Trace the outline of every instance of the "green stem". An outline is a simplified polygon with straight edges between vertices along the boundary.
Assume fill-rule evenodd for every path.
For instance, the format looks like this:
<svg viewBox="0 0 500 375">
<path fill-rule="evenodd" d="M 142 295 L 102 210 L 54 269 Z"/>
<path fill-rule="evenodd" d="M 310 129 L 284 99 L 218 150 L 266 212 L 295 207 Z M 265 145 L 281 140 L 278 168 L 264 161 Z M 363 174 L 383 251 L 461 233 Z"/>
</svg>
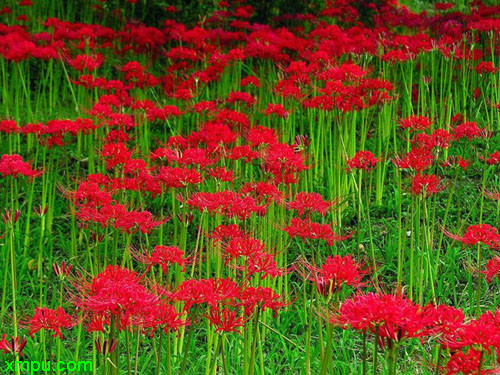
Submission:
<svg viewBox="0 0 500 375">
<path fill-rule="evenodd" d="M 379 328 L 377 325 L 374 338 L 373 355 L 373 373 L 374 375 L 377 374 L 377 368 L 378 352 L 378 348 L 379 332 Z"/>
</svg>

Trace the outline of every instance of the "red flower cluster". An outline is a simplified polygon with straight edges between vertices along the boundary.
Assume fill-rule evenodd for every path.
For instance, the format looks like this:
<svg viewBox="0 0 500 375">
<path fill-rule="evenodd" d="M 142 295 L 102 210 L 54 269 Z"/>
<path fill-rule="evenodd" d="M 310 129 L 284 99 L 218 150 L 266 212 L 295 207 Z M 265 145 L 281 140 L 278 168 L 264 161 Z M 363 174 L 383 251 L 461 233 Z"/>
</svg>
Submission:
<svg viewBox="0 0 500 375">
<path fill-rule="evenodd" d="M 497 248 L 500 244 L 500 235 L 497 229 L 493 227 L 488 224 L 480 224 L 476 225 L 470 225 L 466 230 L 463 236 L 454 235 L 447 231 L 444 233 L 449 237 L 466 245 L 472 246 L 478 244 L 483 244 L 488 246 L 491 248 Z"/>
<path fill-rule="evenodd" d="M 425 175 L 419 173 L 413 178 L 412 185 L 412 193 L 416 195 L 421 194 L 428 196 L 435 194 L 444 189 L 444 187 L 439 185 L 441 180 L 435 175 Z"/>
<path fill-rule="evenodd" d="M 405 339 L 419 337 L 426 335 L 429 325 L 432 324 L 432 317 L 427 314 L 425 309 L 415 304 L 406 297 L 389 294 L 381 294 L 370 293 L 362 295 L 358 295 L 350 299 L 345 300 L 341 305 L 338 312 L 330 317 L 330 323 L 341 326 L 345 328 L 349 327 L 364 332 L 377 333 L 379 338 L 379 345 L 382 347 L 386 346 L 391 347 L 393 342 L 399 342 Z"/>
<path fill-rule="evenodd" d="M 419 116 L 413 115 L 409 117 L 404 119 L 401 119 L 399 123 L 400 123 L 401 128 L 407 129 L 411 132 L 425 130 L 429 128 L 432 123 L 430 119 L 424 116 Z"/>
<path fill-rule="evenodd" d="M 15 154 L 9 155 L 5 154 L 0 157 L 0 174 L 4 177 L 11 176 L 15 179 L 19 175 L 30 177 L 36 177 L 42 174 L 40 171 L 33 170 L 29 163 L 23 161 L 22 156 Z"/>
<path fill-rule="evenodd" d="M 246 196 L 230 191 L 222 191 L 224 192 L 212 193 L 208 193 L 198 192 L 193 194 L 185 203 L 201 212 L 205 209 L 212 214 L 220 214 L 229 217 L 236 217 L 241 220 L 244 220 L 250 217 L 252 213 L 263 215 L 266 211 L 266 206 L 257 205 L 255 201 L 252 197 Z"/>
<path fill-rule="evenodd" d="M 340 236 L 335 234 L 332 229 L 331 225 L 313 222 L 309 219 L 292 218 L 290 224 L 282 229 L 283 231 L 287 232 L 290 237 L 299 237 L 305 240 L 306 238 L 311 239 L 319 239 L 323 240 L 327 242 L 329 246 L 332 246 L 334 242 L 343 241 L 351 237 L 352 233 L 344 236 Z"/>
<path fill-rule="evenodd" d="M 350 172 L 354 169 L 359 169 L 368 171 L 373 169 L 379 160 L 375 156 L 372 152 L 368 151 L 358 151 L 355 156 L 347 161 L 348 169 Z"/>
<path fill-rule="evenodd" d="M 75 323 L 73 318 L 64 311 L 62 307 L 58 307 L 54 310 L 44 307 L 36 308 L 33 316 L 25 323 L 29 329 L 29 334 L 32 338 L 34 334 L 43 329 L 44 330 L 53 331 L 53 336 L 62 339 L 61 329 L 67 329 L 72 327 Z"/>
<path fill-rule="evenodd" d="M 155 265 L 159 265 L 165 274 L 168 270 L 169 265 L 175 264 L 179 265 L 185 272 L 186 268 L 186 265 L 192 260 L 184 257 L 184 253 L 185 252 L 174 246 L 170 246 L 156 245 L 150 255 L 146 254 L 134 253 L 134 257 L 140 262 L 147 265 L 146 273 Z"/>
<path fill-rule="evenodd" d="M 75 286 L 79 292 L 76 298 L 75 303 L 83 312 L 87 314 L 91 322 L 89 329 L 103 331 L 103 324 L 110 324 L 110 320 L 113 316 L 120 324 L 120 327 L 123 328 L 130 324 L 132 318 L 137 318 L 149 311 L 150 306 L 157 303 L 158 297 L 148 291 L 142 283 L 139 275 L 133 271 L 127 269 L 109 265 L 106 269 L 95 277 L 89 282 L 83 282 Z"/>
<path fill-rule="evenodd" d="M 312 193 L 298 192 L 295 197 L 295 199 L 287 204 L 288 208 L 292 210 L 296 210 L 300 216 L 309 216 L 312 212 L 316 212 L 325 217 L 327 211 L 335 204 L 335 202 L 325 201 L 320 194 L 316 193 Z"/>
<path fill-rule="evenodd" d="M 357 289 L 363 286 L 362 278 L 367 274 L 367 270 L 364 270 L 361 264 L 355 262 L 349 254 L 343 257 L 339 255 L 332 256 L 328 256 L 324 264 L 320 267 L 313 265 L 305 264 L 305 265 L 309 272 L 306 276 L 306 278 L 316 283 L 319 292 L 325 295 L 327 295 L 336 290 L 340 290 L 343 285 L 347 285 Z"/>
</svg>

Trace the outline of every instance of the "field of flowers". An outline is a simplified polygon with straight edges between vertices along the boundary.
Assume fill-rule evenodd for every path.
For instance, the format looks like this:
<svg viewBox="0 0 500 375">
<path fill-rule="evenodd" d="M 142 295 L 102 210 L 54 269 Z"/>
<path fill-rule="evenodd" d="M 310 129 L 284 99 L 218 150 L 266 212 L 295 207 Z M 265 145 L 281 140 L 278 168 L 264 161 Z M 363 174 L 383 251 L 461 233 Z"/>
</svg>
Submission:
<svg viewBox="0 0 500 375">
<path fill-rule="evenodd" d="M 92 374 L 210 375 L 319 374 L 492 374 L 500 372 L 500 232 L 500 5 L 480 1 L 430 4 L 420 13 L 393 0 L 360 1 L 330 0 L 304 14 L 282 14 L 265 24 L 254 21 L 254 8 L 239 1 L 214 3 L 197 23 L 183 21 L 188 9 L 150 0 L 106 1 L 6 0 L 0 12 L 0 362 L 11 365 L 15 374 L 27 373 L 22 361 L 48 363 L 90 361 Z M 67 373 L 52 366 L 52 373 Z"/>
</svg>

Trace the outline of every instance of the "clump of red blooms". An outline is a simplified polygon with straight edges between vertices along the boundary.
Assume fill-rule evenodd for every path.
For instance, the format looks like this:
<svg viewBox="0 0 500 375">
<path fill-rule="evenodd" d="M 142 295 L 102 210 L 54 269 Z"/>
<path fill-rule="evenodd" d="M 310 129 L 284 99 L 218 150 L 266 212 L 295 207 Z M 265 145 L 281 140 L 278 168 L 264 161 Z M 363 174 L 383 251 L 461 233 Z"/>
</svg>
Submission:
<svg viewBox="0 0 500 375">
<path fill-rule="evenodd" d="M 455 240 L 460 242 L 465 245 L 472 246 L 479 244 L 486 245 L 491 248 L 498 248 L 500 245 L 500 234 L 498 233 L 498 229 L 488 224 L 477 224 L 468 226 L 463 236 L 455 235 L 445 230 L 444 233 L 449 237 Z"/>
<path fill-rule="evenodd" d="M 419 116 L 413 115 L 407 118 L 403 119 L 402 118 L 399 122 L 401 128 L 408 129 L 410 133 L 411 132 L 418 131 L 422 131 L 428 129 L 432 123 L 430 119 L 424 116 Z"/>
<path fill-rule="evenodd" d="M 300 217 L 301 216 L 308 215 L 314 212 L 318 212 L 321 216 L 325 216 L 328 210 L 332 208 L 336 202 L 325 201 L 320 194 L 314 193 L 298 192 L 296 195 L 294 200 L 288 203 L 288 209 L 296 210 Z"/>
<path fill-rule="evenodd" d="M 109 265 L 100 273 L 88 280 L 87 277 L 77 276 L 70 277 L 71 282 L 76 291 L 71 299 L 72 304 L 82 313 L 83 322 L 89 332 L 104 332 L 114 324 L 121 330 L 135 328 L 153 335 L 159 328 L 165 332 L 178 330 L 182 326 L 196 323 L 200 317 L 206 317 L 210 323 L 216 327 L 216 331 L 237 332 L 252 315 L 258 310 L 264 311 L 270 309 L 275 315 L 288 304 L 270 288 L 258 286 L 254 287 L 236 283 L 228 278 L 220 279 L 189 279 L 182 282 L 176 287 L 167 289 L 147 277 L 154 263 L 162 267 L 174 263 L 185 265 L 187 261 L 183 256 L 183 252 L 174 247 L 157 246 L 150 256 L 141 255 L 136 259 L 148 266 L 143 275 L 125 268 Z M 76 319 L 69 315 L 59 306 L 54 310 L 45 307 L 35 308 L 35 313 L 22 324 L 29 329 L 30 337 L 42 330 L 52 331 L 55 337 L 63 338 L 62 332 L 76 325 Z M 247 271 L 253 273 L 259 272 L 268 273 L 268 268 Z M 181 310 L 175 307 L 181 302 Z M 206 314 L 202 314 L 202 309 L 206 309 Z M 255 251 L 256 255 L 263 254 Z"/>
<path fill-rule="evenodd" d="M 499 348 L 499 328 L 498 321 L 500 311 L 484 313 L 476 319 L 466 320 L 462 311 L 453 307 L 444 305 L 432 305 L 420 306 L 402 295 L 378 292 L 357 295 L 342 302 L 338 310 L 330 316 L 330 323 L 346 329 L 351 328 L 366 334 L 376 335 L 379 347 L 388 350 L 401 343 L 413 339 L 417 339 L 421 341 L 435 340 L 444 349 L 450 352 L 450 357 L 444 369 L 438 368 L 448 374 L 470 374 L 483 373 L 493 373 L 485 367 L 479 357 Z"/>
<path fill-rule="evenodd" d="M 427 196 L 435 194 L 444 189 L 444 187 L 440 185 L 440 178 L 435 175 L 426 175 L 417 173 L 417 175 L 413 178 L 411 192 L 417 195 L 422 194 Z"/>
<path fill-rule="evenodd" d="M 372 170 L 376 165 L 379 160 L 375 156 L 372 152 L 368 151 L 358 151 L 355 156 L 347 161 L 348 170 L 350 171 L 354 169 L 366 170 L 367 171 Z"/>
<path fill-rule="evenodd" d="M 333 256 L 328 256 L 323 265 L 319 266 L 302 261 L 306 270 L 298 270 L 305 278 L 315 283 L 317 287 L 318 292 L 324 295 L 328 295 L 334 292 L 339 292 L 343 285 L 346 285 L 356 289 L 362 288 L 365 284 L 362 280 L 368 273 L 368 270 L 363 267 L 360 263 L 356 263 L 350 255 L 343 256 L 337 255 Z"/>
<path fill-rule="evenodd" d="M 136 253 L 134 255 L 137 260 L 141 263 L 147 265 L 146 273 L 155 265 L 159 265 L 165 274 L 166 272 L 167 274 L 169 266 L 176 264 L 181 267 L 185 272 L 186 268 L 186 265 L 190 263 L 190 259 L 184 256 L 184 252 L 177 247 L 173 246 L 169 246 L 157 245 L 150 254 L 146 254 Z"/>
<path fill-rule="evenodd" d="M 65 312 L 63 308 L 59 306 L 54 310 L 44 307 L 36 308 L 34 314 L 25 324 L 29 329 L 29 334 L 31 337 L 39 331 L 41 330 L 52 331 L 54 337 L 64 338 L 63 337 L 60 329 L 70 329 L 75 323 L 73 318 Z"/>
<path fill-rule="evenodd" d="M 378 343 L 382 348 L 389 347 L 395 342 L 399 342 L 405 339 L 421 337 L 424 336 L 432 325 L 432 318 L 431 314 L 427 314 L 425 309 L 415 304 L 410 300 L 402 296 L 379 293 L 368 293 L 358 295 L 342 302 L 337 313 L 331 316 L 330 323 L 346 328 L 352 328 L 364 332 L 368 332 L 373 334 L 377 333 L 379 339 Z"/>
<path fill-rule="evenodd" d="M 491 259 L 490 259 L 486 265 L 486 270 L 482 272 L 486 275 L 486 279 L 489 283 L 493 281 L 495 277 L 499 280 L 500 280 L 500 257 L 495 257 Z"/>
<path fill-rule="evenodd" d="M 333 246 L 334 242 L 343 241 L 351 237 L 353 233 L 348 234 L 343 236 L 335 234 L 330 224 L 325 224 L 314 222 L 309 219 L 292 218 L 289 225 L 284 227 L 282 230 L 286 232 L 291 237 L 301 237 L 304 241 L 307 239 L 319 239 L 327 242 L 328 246 Z"/>
<path fill-rule="evenodd" d="M 31 177 L 35 177 L 40 176 L 42 172 L 33 169 L 29 163 L 25 162 L 21 156 L 16 154 L 9 155 L 5 154 L 0 157 L 0 175 L 3 177 L 11 176 L 16 179 L 19 175 L 24 176 Z"/>
</svg>

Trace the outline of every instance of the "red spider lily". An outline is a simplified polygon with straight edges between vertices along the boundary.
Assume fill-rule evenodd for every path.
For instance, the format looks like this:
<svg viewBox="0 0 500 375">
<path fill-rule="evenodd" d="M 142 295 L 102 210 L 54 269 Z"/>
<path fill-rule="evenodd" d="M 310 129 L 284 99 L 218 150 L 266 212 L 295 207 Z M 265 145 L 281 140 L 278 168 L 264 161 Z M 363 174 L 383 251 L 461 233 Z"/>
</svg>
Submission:
<svg viewBox="0 0 500 375">
<path fill-rule="evenodd" d="M 24 135 L 32 134 L 37 136 L 41 144 L 47 143 L 49 147 L 53 145 L 63 145 L 62 140 L 63 136 L 68 135 L 75 136 L 79 134 L 89 134 L 93 131 L 102 126 L 94 123 L 91 119 L 85 118 L 78 118 L 74 120 L 57 120 L 59 119 L 50 120 L 45 124 L 38 123 L 36 124 L 27 124 L 23 126 L 19 126 L 15 131 Z"/>
<path fill-rule="evenodd" d="M 22 157 L 17 154 L 8 155 L 10 154 L 3 154 L 0 159 L 0 174 L 4 177 L 9 176 L 13 176 L 15 179 L 19 175 L 30 177 L 39 177 L 42 173 L 41 171 L 37 171 L 32 169 L 29 163 L 23 161 Z"/>
<path fill-rule="evenodd" d="M 91 72 L 100 67 L 104 63 L 104 58 L 102 54 L 96 54 L 95 56 L 83 55 L 77 55 L 72 59 L 68 59 L 68 64 L 73 68 L 81 72 L 85 69 L 89 72 Z"/>
<path fill-rule="evenodd" d="M 368 171 L 372 170 L 376 165 L 379 161 L 372 152 L 368 151 L 358 151 L 355 156 L 347 161 L 348 171 L 352 171 L 354 169 L 358 169 Z"/>
<path fill-rule="evenodd" d="M 229 109 L 224 109 L 217 111 L 216 116 L 213 121 L 213 124 L 218 124 L 227 125 L 230 129 L 247 130 L 250 126 L 250 121 L 248 117 L 243 113 L 239 112 Z M 207 124 L 211 125 L 212 123 Z"/>
<path fill-rule="evenodd" d="M 289 112 L 284 109 L 283 105 L 279 104 L 277 104 L 269 103 L 265 111 L 265 115 L 268 116 L 274 114 L 279 117 L 283 118 L 287 118 L 289 114 Z"/>
<path fill-rule="evenodd" d="M 222 167 L 214 167 L 216 168 L 209 169 L 207 173 L 213 178 L 222 182 L 233 182 L 235 178 L 233 171 L 227 169 Z"/>
<path fill-rule="evenodd" d="M 498 151 L 493 152 L 495 153 L 490 154 L 489 158 L 487 159 L 487 163 L 490 165 L 496 165 L 500 163 L 500 152 Z"/>
<path fill-rule="evenodd" d="M 84 181 L 80 184 L 75 192 L 67 192 L 66 195 L 76 204 L 83 204 L 95 206 L 101 206 L 110 205 L 113 201 L 110 193 L 104 189 L 101 188 L 97 183 Z"/>
<path fill-rule="evenodd" d="M 241 86 L 244 87 L 245 87 L 251 84 L 252 85 L 257 88 L 260 87 L 260 82 L 257 76 L 247 76 L 241 80 Z"/>
<path fill-rule="evenodd" d="M 479 74 L 495 74 L 498 70 L 499 69 L 495 67 L 492 62 L 488 61 L 482 61 L 473 69 Z"/>
<path fill-rule="evenodd" d="M 429 128 L 432 123 L 432 121 L 428 118 L 424 116 L 414 115 L 413 115 L 399 121 L 401 128 L 408 129 L 410 133 L 411 132 L 424 130 L 428 128 Z"/>
<path fill-rule="evenodd" d="M 496 275 L 499 280 L 500 280 L 500 257 L 495 257 L 491 259 L 490 259 L 487 264 L 486 266 L 486 270 L 481 272 L 486 275 L 486 278 L 487 282 L 491 282 Z"/>
<path fill-rule="evenodd" d="M 227 103 L 232 104 L 236 102 L 243 102 L 249 107 L 253 106 L 255 102 L 255 98 L 253 97 L 249 94 L 245 92 L 232 91 L 229 95 L 227 99 Z"/>
<path fill-rule="evenodd" d="M 261 275 L 261 279 L 268 277 L 274 278 L 277 277 L 282 276 L 287 273 L 287 269 L 278 268 L 277 263 L 272 254 L 266 253 L 256 253 L 251 256 L 247 258 L 246 265 L 239 266 L 235 266 L 238 270 L 247 272 L 247 279 L 250 279 L 253 274 L 260 273 Z"/>
<path fill-rule="evenodd" d="M 449 232 L 444 230 L 445 235 L 455 240 L 460 242 L 465 245 L 469 245 L 470 246 L 478 244 L 484 244 L 492 248 L 497 248 L 500 244 L 500 235 L 497 229 L 493 227 L 488 224 L 479 224 L 475 225 L 470 225 L 467 229 L 463 236 L 454 235 Z"/>
<path fill-rule="evenodd" d="M 94 77 L 89 74 L 83 74 L 76 80 L 71 81 L 76 85 L 82 86 L 88 89 L 98 88 L 105 91 L 109 92 L 114 91 L 124 91 L 126 87 L 123 81 L 113 80 L 108 80 L 103 77 Z"/>
<path fill-rule="evenodd" d="M 415 59 L 415 55 L 410 52 L 398 50 L 393 50 L 386 52 L 381 58 L 383 61 L 387 61 L 393 64 L 397 62 L 402 62 Z"/>
<path fill-rule="evenodd" d="M 404 158 L 396 157 L 394 162 L 398 168 L 405 169 L 412 169 L 418 172 L 422 171 L 426 169 L 431 166 L 434 160 L 434 157 L 429 149 L 425 148 L 413 148 L 410 152 L 406 154 Z"/>
<path fill-rule="evenodd" d="M 192 152 L 200 153 L 202 156 L 204 152 L 206 158 L 211 157 L 211 153 L 219 150 L 222 144 L 229 145 L 236 141 L 237 137 L 237 133 L 232 130 L 230 126 L 219 121 L 211 121 L 204 123 L 203 127 L 197 132 L 193 133 L 186 138 L 189 143 L 197 146 L 197 148 L 193 148 Z M 200 146 L 200 142 L 206 145 L 207 149 L 202 149 Z M 184 159 L 187 155 L 183 155 Z"/>
<path fill-rule="evenodd" d="M 434 175 L 425 175 L 419 173 L 413 178 L 412 182 L 412 186 L 411 190 L 413 194 L 418 195 L 422 193 L 425 196 L 429 196 L 435 194 L 444 189 L 444 187 L 440 185 L 441 180 L 438 176 Z"/>
<path fill-rule="evenodd" d="M 254 273 L 262 273 L 262 278 L 268 276 L 275 277 L 283 275 L 285 271 L 277 267 L 277 264 L 272 254 L 268 253 L 266 250 L 265 244 L 259 240 L 248 236 L 242 236 L 238 237 L 232 236 L 231 240 L 223 246 L 226 266 L 231 260 L 236 260 L 241 257 L 245 257 L 243 261 L 244 265 L 240 266 L 236 265 L 236 268 L 247 273 L 246 275 L 249 279 Z"/>
<path fill-rule="evenodd" d="M 179 285 L 177 289 L 172 295 L 174 299 L 185 302 L 184 311 L 188 311 L 193 305 L 197 305 L 206 304 L 210 306 L 216 306 L 220 303 L 233 303 L 240 293 L 240 288 L 236 283 L 228 278 L 224 279 L 212 279 L 186 280 Z"/>
<path fill-rule="evenodd" d="M 399 342 L 407 338 L 420 337 L 425 335 L 427 326 L 431 323 L 431 318 L 426 315 L 424 309 L 403 296 L 399 296 L 390 294 L 373 293 L 369 293 L 364 295 L 359 295 L 345 301 L 340 306 L 339 311 L 330 317 L 330 323 L 341 326 L 343 329 L 350 328 L 364 332 L 369 331 L 372 333 L 378 331 L 379 339 L 379 344 L 382 349 L 385 345 L 391 347 L 393 341 Z"/>
<path fill-rule="evenodd" d="M 254 256 L 256 254 L 260 254 L 265 252 L 265 244 L 259 240 L 248 236 L 235 237 L 234 234 L 230 241 L 224 247 L 226 258 L 226 265 L 231 259 L 235 259 L 241 256 L 248 257 Z"/>
<path fill-rule="evenodd" d="M 465 119 L 465 117 L 460 113 L 458 113 L 451 118 L 451 122 L 454 124 L 458 124 L 464 121 Z"/>
<path fill-rule="evenodd" d="M 169 162 L 175 161 L 178 162 L 182 156 L 182 152 L 181 150 L 187 148 L 187 140 L 182 137 L 171 137 L 167 142 L 166 147 L 158 147 L 155 151 L 151 152 L 150 157 L 153 162 L 159 159 L 165 160 Z M 173 145 L 169 144 L 173 142 Z M 182 144 L 176 144 L 180 142 Z"/>
<path fill-rule="evenodd" d="M 86 328 L 88 332 L 100 332 L 104 333 L 106 331 L 106 327 L 110 327 L 111 321 L 110 316 L 105 313 L 97 313 L 90 315 L 89 321 L 87 323 Z M 126 321 L 123 325 L 124 328 L 130 322 Z"/>
<path fill-rule="evenodd" d="M 218 100 L 214 100 L 212 101 L 200 101 L 193 106 L 193 110 L 198 113 L 205 111 L 215 112 L 217 108 L 218 104 L 220 104 Z"/>
<path fill-rule="evenodd" d="M 182 115 L 182 113 L 177 106 L 171 105 L 166 105 L 159 108 L 154 105 L 146 108 L 145 107 L 146 118 L 150 121 L 157 121 L 155 120 L 165 121 L 171 117 L 174 116 L 178 117 Z"/>
<path fill-rule="evenodd" d="M 0 341 L 0 351 L 5 354 L 19 355 L 19 357 L 23 358 L 23 354 L 22 352 L 25 347 L 27 343 L 27 339 L 23 337 L 20 341 L 18 336 L 15 338 L 11 336 L 10 340 L 6 340 L 6 334 L 3 334 L 2 338 Z"/>
<path fill-rule="evenodd" d="M 305 263 L 305 267 L 310 271 L 310 274 L 305 275 L 308 279 L 316 283 L 319 292 L 325 295 L 329 294 L 332 291 L 331 288 L 335 288 L 336 290 L 340 290 L 343 284 L 348 285 L 354 288 L 359 288 L 363 286 L 362 278 L 367 274 L 367 270 L 363 269 L 361 264 L 355 262 L 349 254 L 342 258 L 339 254 L 334 256 L 328 256 L 324 264 L 320 267 Z"/>
<path fill-rule="evenodd" d="M 209 234 L 210 238 L 217 242 L 221 242 L 227 239 L 234 237 L 243 237 L 245 234 L 237 224 L 233 224 L 223 225 L 221 224 L 215 228 L 213 232 Z"/>
<path fill-rule="evenodd" d="M 447 148 L 449 145 L 451 138 L 452 140 L 452 136 L 447 130 L 441 129 L 435 129 L 433 133 L 431 135 L 432 143 L 431 147 Z"/>
<path fill-rule="evenodd" d="M 468 138 L 468 140 L 472 140 L 476 138 L 484 137 L 484 129 L 478 127 L 475 122 L 464 122 L 463 124 L 456 126 L 453 130 L 453 134 L 454 138 L 458 140 L 464 138 Z"/>
<path fill-rule="evenodd" d="M 481 352 L 473 348 L 469 348 L 465 353 L 461 350 L 452 352 L 449 360 L 446 366 L 445 370 L 447 375 L 464 374 L 477 375 L 475 374 L 483 375 L 490 374 L 494 374 L 498 371 L 484 369 L 484 364 L 480 357 L 482 357 Z"/>
<path fill-rule="evenodd" d="M 121 143 L 111 143 L 103 146 L 101 153 L 102 157 L 104 157 L 106 161 L 106 168 L 111 169 L 115 167 L 120 164 L 124 164 L 131 159 L 132 152 L 128 150 L 125 144 Z"/>
<path fill-rule="evenodd" d="M 436 3 L 434 4 L 434 8 L 437 10 L 446 10 L 450 9 L 454 7 L 453 3 L 444 2 L 442 3 Z"/>
<path fill-rule="evenodd" d="M 351 233 L 347 235 L 343 236 L 336 235 L 329 224 L 323 224 L 312 221 L 308 219 L 292 218 L 289 226 L 283 228 L 282 230 L 288 233 L 290 237 L 300 237 L 303 239 L 309 238 L 310 239 L 319 239 L 323 240 L 327 242 L 329 246 L 332 246 L 334 242 L 346 240 L 354 234 Z"/>
<path fill-rule="evenodd" d="M 178 264 L 185 272 L 186 265 L 190 263 L 192 259 L 184 257 L 184 252 L 177 247 L 173 246 L 168 246 L 158 245 L 154 247 L 151 255 L 133 252 L 134 257 L 140 262 L 147 265 L 146 273 L 155 265 L 160 265 L 163 272 L 167 273 L 169 266 L 173 264 Z"/>
<path fill-rule="evenodd" d="M 3 132 L 7 134 L 10 134 L 18 132 L 18 125 L 16 121 L 12 120 L 0 120 L 0 132 Z"/>
<path fill-rule="evenodd" d="M 243 307 L 246 316 L 251 316 L 255 312 L 256 308 L 264 310 L 269 309 L 273 311 L 273 315 L 276 316 L 281 309 L 287 305 L 278 294 L 277 294 L 270 288 L 266 288 L 260 286 L 256 287 L 249 287 L 242 290 L 239 297 L 240 300 L 239 305 Z"/>
<path fill-rule="evenodd" d="M 229 155 L 227 157 L 232 160 L 236 160 L 243 159 L 247 163 L 258 158 L 259 157 L 259 153 L 258 152 L 251 149 L 249 145 L 246 145 L 242 146 L 237 146 L 233 148 L 229 151 Z"/>
<path fill-rule="evenodd" d="M 244 197 L 241 195 L 232 191 L 224 191 L 213 193 L 203 192 L 199 192 L 192 194 L 190 198 L 186 201 L 187 205 L 197 209 L 201 212 L 205 209 L 212 214 L 221 214 L 230 218 L 232 217 L 236 217 L 241 220 L 244 220 L 250 217 L 252 213 L 256 213 L 258 215 L 263 215 L 266 211 L 266 206 L 257 205 L 252 197 Z"/>
<path fill-rule="evenodd" d="M 297 182 L 299 173 L 310 168 L 305 163 L 305 157 L 301 152 L 297 152 L 292 146 L 280 143 L 275 143 L 273 146 L 265 150 L 263 154 L 264 166 L 264 170 L 273 174 L 277 183 L 284 183 L 288 184 Z"/>
<path fill-rule="evenodd" d="M 148 172 L 147 165 L 145 161 L 141 159 L 134 159 L 132 158 L 124 162 L 123 169 L 124 173 L 130 175 L 137 175 L 142 173 L 146 173 Z"/>
<path fill-rule="evenodd" d="M 181 319 L 182 314 L 178 312 L 176 308 L 170 304 L 160 301 L 159 303 L 151 305 L 149 309 L 145 311 L 143 315 L 139 317 L 136 325 L 143 327 L 145 329 L 151 329 L 151 336 L 159 329 L 163 329 L 166 334 L 170 331 L 177 331 L 181 327 L 188 325 L 189 321 Z"/>
<path fill-rule="evenodd" d="M 78 219 L 84 222 L 93 222 L 101 224 L 103 227 L 109 225 L 130 234 L 138 229 L 143 233 L 150 233 L 153 228 L 163 224 L 168 220 L 165 219 L 157 221 L 153 219 L 152 214 L 148 211 L 141 211 L 129 210 L 124 206 L 120 204 L 115 204 L 113 205 L 106 205 L 100 208 L 98 208 L 87 206 L 81 206 L 77 214 Z"/>
<path fill-rule="evenodd" d="M 137 61 L 131 61 L 127 63 L 120 69 L 125 75 L 124 77 L 126 81 L 130 81 L 134 88 L 135 87 L 143 88 L 144 87 L 152 87 L 157 85 L 161 82 L 158 79 L 148 72 L 147 73 L 146 68 L 142 67 Z M 149 29 L 150 31 L 153 29 Z"/>
<path fill-rule="evenodd" d="M 159 299 L 149 291 L 142 285 L 139 275 L 133 271 L 118 266 L 108 265 L 103 272 L 100 273 L 89 282 L 81 281 L 75 286 L 79 292 L 74 302 L 83 312 L 97 317 L 102 316 L 102 314 L 115 316 L 122 322 L 122 326 L 127 326 L 130 322 L 130 318 L 140 315 Z"/>
<path fill-rule="evenodd" d="M 186 168 L 174 167 L 162 166 L 157 169 L 157 173 L 156 178 L 160 185 L 166 188 L 179 188 L 184 187 L 190 185 L 195 185 L 199 184 L 203 181 L 202 177 L 200 173 L 194 169 Z"/>
<path fill-rule="evenodd" d="M 493 312 L 489 311 L 481 315 L 478 319 L 472 320 L 460 326 L 454 335 L 449 335 L 443 343 L 446 347 L 452 350 L 458 350 L 465 347 L 473 347 L 486 353 L 490 353 L 492 349 L 498 350 L 499 344 L 500 310 Z"/>
<path fill-rule="evenodd" d="M 452 306 L 442 305 L 433 306 L 432 304 L 425 307 L 425 315 L 429 317 L 432 321 L 426 331 L 427 334 L 432 335 L 436 335 L 441 343 L 444 344 L 451 338 L 456 336 L 459 330 L 463 325 L 465 318 L 463 311 Z"/>
<path fill-rule="evenodd" d="M 274 130 L 272 129 L 261 126 L 257 126 L 249 129 L 247 138 L 249 143 L 251 147 L 257 147 L 264 144 L 271 145 L 277 143 L 277 136 Z"/>
<path fill-rule="evenodd" d="M 231 332 L 240 333 L 239 328 L 244 326 L 246 322 L 244 318 L 240 316 L 238 318 L 238 310 L 232 310 L 226 307 L 222 309 L 215 307 L 211 307 L 209 313 L 206 317 L 209 321 L 211 325 L 215 326 L 216 328 L 215 332 Z"/>
<path fill-rule="evenodd" d="M 312 212 L 317 212 L 323 216 L 325 216 L 327 211 L 335 204 L 335 202 L 325 201 L 319 193 L 313 193 L 299 192 L 295 197 L 295 199 L 287 204 L 287 208 L 292 210 L 296 210 L 300 216 L 306 215 L 307 216 Z"/>
<path fill-rule="evenodd" d="M 29 334 L 32 338 L 36 332 L 43 330 L 53 331 L 53 337 L 63 338 L 61 331 L 61 329 L 67 329 L 73 327 L 75 323 L 72 317 L 66 313 L 62 307 L 57 307 L 57 309 L 53 310 L 46 307 L 36 307 L 34 314 L 25 324 L 29 329 Z"/>
<path fill-rule="evenodd" d="M 240 192 L 244 194 L 251 194 L 256 197 L 259 202 L 264 201 L 264 204 L 269 204 L 270 202 L 274 202 L 280 204 L 283 200 L 283 194 L 278 188 L 275 184 L 271 183 L 261 182 L 247 182 L 241 187 Z"/>
</svg>

